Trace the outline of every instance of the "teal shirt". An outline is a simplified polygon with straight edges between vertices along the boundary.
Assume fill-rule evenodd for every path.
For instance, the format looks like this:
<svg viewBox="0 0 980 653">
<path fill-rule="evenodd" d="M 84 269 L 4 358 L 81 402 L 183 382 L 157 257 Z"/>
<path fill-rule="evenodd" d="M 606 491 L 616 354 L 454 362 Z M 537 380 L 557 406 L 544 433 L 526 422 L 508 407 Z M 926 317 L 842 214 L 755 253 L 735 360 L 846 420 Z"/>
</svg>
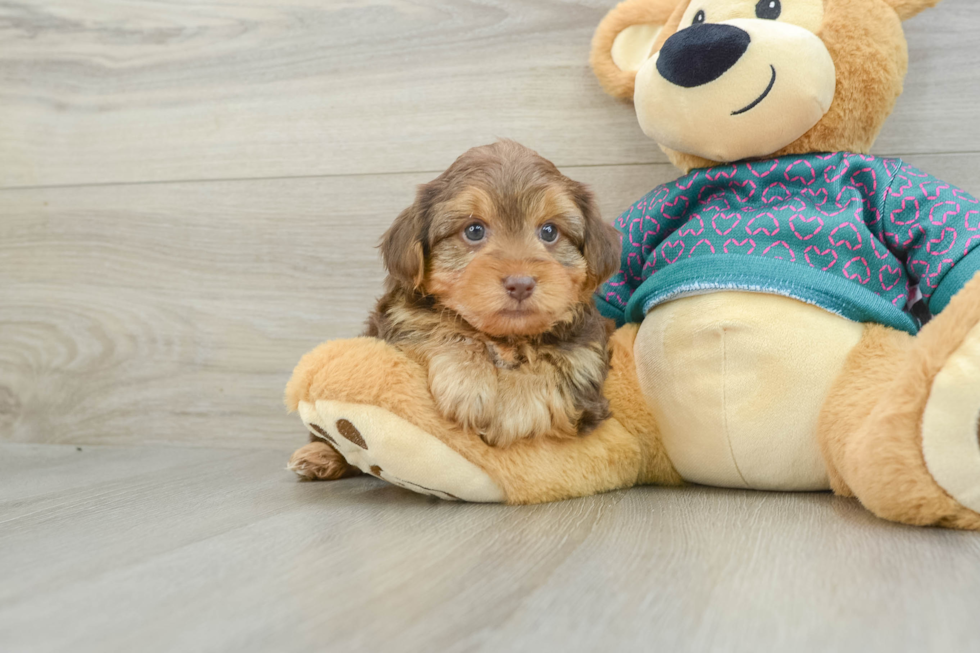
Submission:
<svg viewBox="0 0 980 653">
<path fill-rule="evenodd" d="M 723 290 L 767 292 L 795 298 L 859 322 L 874 322 L 915 334 L 920 325 L 907 309 L 917 288 L 932 314 L 938 314 L 962 286 L 980 269 L 980 203 L 973 197 L 898 160 L 848 153 L 833 153 L 779 158 L 696 170 L 674 182 L 656 188 L 622 214 L 615 222 L 623 244 L 620 270 L 601 287 L 596 297 L 600 312 L 620 323 L 641 321 L 652 307 L 678 297 Z"/>
</svg>

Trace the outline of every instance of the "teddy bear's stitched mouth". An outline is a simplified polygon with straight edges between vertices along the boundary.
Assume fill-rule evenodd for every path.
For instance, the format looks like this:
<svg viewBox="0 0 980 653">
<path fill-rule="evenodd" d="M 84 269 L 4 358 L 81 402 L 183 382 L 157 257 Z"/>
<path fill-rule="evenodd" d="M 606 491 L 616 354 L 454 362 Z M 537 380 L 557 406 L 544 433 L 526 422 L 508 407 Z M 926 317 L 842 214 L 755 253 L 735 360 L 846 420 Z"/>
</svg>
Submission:
<svg viewBox="0 0 980 653">
<path fill-rule="evenodd" d="M 753 109 L 765 99 L 771 91 L 774 86 L 776 79 L 776 72 L 775 67 L 771 65 L 772 76 L 769 84 L 765 91 L 754 101 L 742 109 L 732 112 L 732 116 L 743 114 Z"/>
</svg>

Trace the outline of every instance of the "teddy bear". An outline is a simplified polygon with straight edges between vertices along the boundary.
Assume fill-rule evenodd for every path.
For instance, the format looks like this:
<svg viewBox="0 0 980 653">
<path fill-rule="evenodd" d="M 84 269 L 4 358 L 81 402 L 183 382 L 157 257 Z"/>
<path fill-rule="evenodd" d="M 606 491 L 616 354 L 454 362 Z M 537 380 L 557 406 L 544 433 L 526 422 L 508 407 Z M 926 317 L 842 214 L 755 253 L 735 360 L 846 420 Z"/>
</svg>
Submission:
<svg viewBox="0 0 980 653">
<path fill-rule="evenodd" d="M 699 484 L 742 489 L 832 492 L 856 499 L 881 519 L 980 531 L 980 203 L 970 195 L 901 161 L 869 155 L 870 148 L 902 90 L 908 60 L 902 22 L 939 0 L 626 0 L 608 12 L 594 35 L 591 62 L 598 80 L 611 96 L 633 102 L 640 127 L 684 175 L 651 191 L 614 221 L 623 242 L 620 270 L 595 295 L 599 310 L 619 326 L 609 342 L 611 367 L 603 390 L 613 415 L 587 436 L 572 439 L 536 438 L 494 448 L 442 418 L 434 406 L 422 367 L 382 341 L 365 337 L 324 343 L 302 358 L 286 388 L 286 406 L 297 411 L 315 440 L 295 453 L 289 466 L 307 478 L 328 446 L 351 465 L 401 487 L 450 500 L 523 504 L 560 500 L 639 485 Z M 910 308 L 917 300 L 929 310 L 925 325 Z"/>
</svg>

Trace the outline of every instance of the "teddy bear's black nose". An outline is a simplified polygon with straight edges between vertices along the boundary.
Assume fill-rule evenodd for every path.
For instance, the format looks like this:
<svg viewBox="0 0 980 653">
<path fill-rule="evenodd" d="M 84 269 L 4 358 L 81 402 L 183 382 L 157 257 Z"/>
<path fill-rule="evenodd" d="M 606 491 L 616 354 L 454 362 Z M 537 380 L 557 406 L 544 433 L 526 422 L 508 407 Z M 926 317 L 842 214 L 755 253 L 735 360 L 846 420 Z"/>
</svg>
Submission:
<svg viewBox="0 0 980 653">
<path fill-rule="evenodd" d="M 738 61 L 746 51 L 751 41 L 750 34 L 736 26 L 708 23 L 690 27 L 677 32 L 667 40 L 662 47 L 656 66 L 661 75 L 668 81 L 676 85 L 687 88 L 703 85 L 718 79 Z"/>
</svg>

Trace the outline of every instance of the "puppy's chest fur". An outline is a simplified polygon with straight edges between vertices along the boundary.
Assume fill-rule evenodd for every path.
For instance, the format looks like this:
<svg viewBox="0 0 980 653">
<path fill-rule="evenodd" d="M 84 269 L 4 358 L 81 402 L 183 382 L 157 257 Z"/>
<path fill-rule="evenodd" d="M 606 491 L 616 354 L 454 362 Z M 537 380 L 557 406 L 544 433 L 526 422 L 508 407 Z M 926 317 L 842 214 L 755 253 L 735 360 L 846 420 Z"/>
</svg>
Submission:
<svg viewBox="0 0 980 653">
<path fill-rule="evenodd" d="M 476 330 L 451 311 L 436 304 L 432 298 L 393 289 L 384 296 L 369 321 L 367 335 L 381 338 L 410 355 L 427 368 L 429 386 L 440 412 L 466 429 L 476 432 L 489 443 L 504 446 L 520 439 L 545 435 L 570 437 L 587 433 L 609 416 L 608 403 L 601 392 L 608 368 L 608 331 L 605 321 L 591 303 L 577 307 L 569 320 L 540 336 L 513 338 L 493 338 Z"/>
</svg>

